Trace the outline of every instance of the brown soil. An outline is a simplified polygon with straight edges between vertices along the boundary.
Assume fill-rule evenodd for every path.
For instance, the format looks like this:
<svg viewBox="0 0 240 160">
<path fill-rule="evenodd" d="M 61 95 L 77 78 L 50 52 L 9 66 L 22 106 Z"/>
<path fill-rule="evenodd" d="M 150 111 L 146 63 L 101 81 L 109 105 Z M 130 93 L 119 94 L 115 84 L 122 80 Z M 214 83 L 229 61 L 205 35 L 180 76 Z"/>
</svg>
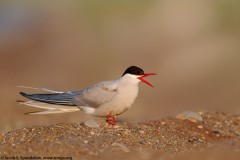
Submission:
<svg viewBox="0 0 240 160">
<path fill-rule="evenodd" d="M 203 159 L 205 154 L 207 158 L 210 154 L 217 159 L 223 158 L 225 154 L 229 160 L 229 153 L 234 158 L 239 158 L 240 154 L 240 115 L 221 113 L 202 113 L 203 121 L 194 122 L 188 119 L 166 118 L 133 124 L 126 122 L 121 122 L 114 126 L 110 126 L 104 122 L 88 122 L 77 124 L 56 124 L 49 126 L 37 126 L 29 128 L 24 128 L 16 130 L 0 135 L 0 157 L 5 158 L 12 156 L 17 156 L 28 157 L 33 156 L 38 157 L 49 156 L 72 157 L 72 159 L 114 159 L 121 159 L 125 158 L 136 159 L 149 159 L 159 157 L 166 159 L 178 158 L 183 160 L 187 156 Z"/>
</svg>

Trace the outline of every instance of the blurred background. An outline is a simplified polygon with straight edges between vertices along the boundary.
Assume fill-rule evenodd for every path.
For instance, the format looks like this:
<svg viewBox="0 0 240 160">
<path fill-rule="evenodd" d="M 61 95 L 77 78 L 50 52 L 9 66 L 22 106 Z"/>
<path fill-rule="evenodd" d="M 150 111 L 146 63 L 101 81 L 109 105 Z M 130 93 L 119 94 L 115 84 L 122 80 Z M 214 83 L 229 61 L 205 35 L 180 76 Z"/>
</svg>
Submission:
<svg viewBox="0 0 240 160">
<path fill-rule="evenodd" d="M 134 65 L 141 67 L 147 72 L 154 72 L 159 75 L 147 78 L 156 88 L 151 88 L 144 84 L 140 84 L 140 93 L 132 108 L 123 114 L 119 118 L 125 121 L 134 122 L 170 116 L 174 116 L 182 111 L 221 111 L 235 113 L 240 113 L 240 28 L 240 1 L 234 0 L 185 0 L 181 1 L 177 0 L 166 1 L 162 0 L 78 0 L 61 1 L 55 0 L 48 1 L 44 0 L 38 1 L 24 0 L 0 0 L 0 7 L 0 111 L 0 134 L 14 129 L 36 125 L 44 125 L 62 122 L 79 122 L 92 119 L 98 119 L 80 112 L 50 115 L 25 115 L 23 113 L 40 110 L 35 108 L 16 104 L 16 100 L 25 100 L 17 94 L 22 91 L 31 93 L 35 91 L 25 89 L 21 90 L 15 87 L 20 85 L 66 91 L 71 90 L 79 90 L 100 81 L 109 80 L 120 77 L 127 67 Z"/>
</svg>

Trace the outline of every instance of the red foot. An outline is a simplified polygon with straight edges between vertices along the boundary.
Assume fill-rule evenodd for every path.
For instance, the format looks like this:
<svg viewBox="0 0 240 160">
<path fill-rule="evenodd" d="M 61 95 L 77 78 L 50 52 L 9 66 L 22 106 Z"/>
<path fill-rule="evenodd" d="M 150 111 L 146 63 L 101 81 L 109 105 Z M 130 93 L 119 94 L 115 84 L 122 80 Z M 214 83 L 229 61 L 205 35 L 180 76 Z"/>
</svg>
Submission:
<svg viewBox="0 0 240 160">
<path fill-rule="evenodd" d="M 116 116 L 111 117 L 110 115 L 106 115 L 106 120 L 107 118 L 106 122 L 107 120 L 108 124 L 112 125 L 116 125 Z"/>
</svg>

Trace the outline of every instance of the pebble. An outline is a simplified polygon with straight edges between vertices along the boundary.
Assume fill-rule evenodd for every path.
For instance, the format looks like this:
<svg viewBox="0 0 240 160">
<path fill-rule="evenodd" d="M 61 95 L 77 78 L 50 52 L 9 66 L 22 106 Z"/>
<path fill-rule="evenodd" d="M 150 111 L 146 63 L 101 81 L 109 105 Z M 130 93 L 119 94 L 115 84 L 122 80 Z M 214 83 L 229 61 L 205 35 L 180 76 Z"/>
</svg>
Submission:
<svg viewBox="0 0 240 160">
<path fill-rule="evenodd" d="M 197 147 L 197 143 L 196 145 L 194 142 L 193 147 Z"/>
<path fill-rule="evenodd" d="M 96 121 L 88 120 L 90 121 L 85 121 L 83 124 L 88 127 L 93 128 L 99 128 L 99 126 L 97 122 Z"/>
<path fill-rule="evenodd" d="M 118 125 L 114 125 L 113 128 L 116 128 L 114 129 L 121 127 Z"/>
<path fill-rule="evenodd" d="M 195 137 L 190 138 L 188 140 L 189 142 L 193 142 L 197 140 L 197 138 Z"/>
<path fill-rule="evenodd" d="M 126 129 L 123 133 L 127 135 L 131 132 L 130 131 Z"/>
<path fill-rule="evenodd" d="M 193 122 L 197 122 L 198 121 L 202 122 L 203 120 L 202 115 L 197 112 L 190 111 L 186 111 L 186 112 L 181 113 L 175 117 L 178 119 L 183 119 L 181 120 L 187 119 Z"/>
<path fill-rule="evenodd" d="M 199 142 L 203 142 L 203 139 L 198 139 Z"/>
<path fill-rule="evenodd" d="M 118 147 L 120 148 L 125 152 L 130 152 L 130 151 L 124 144 L 113 142 L 115 143 L 112 143 L 113 148 L 114 147 Z"/>
<path fill-rule="evenodd" d="M 203 129 L 203 126 L 201 125 L 196 126 L 200 129 Z"/>
<path fill-rule="evenodd" d="M 162 121 L 164 122 L 161 122 L 161 125 L 166 125 L 166 122 Z"/>
<path fill-rule="evenodd" d="M 215 134 L 220 134 L 220 131 L 216 130 L 213 130 L 212 133 Z"/>
</svg>

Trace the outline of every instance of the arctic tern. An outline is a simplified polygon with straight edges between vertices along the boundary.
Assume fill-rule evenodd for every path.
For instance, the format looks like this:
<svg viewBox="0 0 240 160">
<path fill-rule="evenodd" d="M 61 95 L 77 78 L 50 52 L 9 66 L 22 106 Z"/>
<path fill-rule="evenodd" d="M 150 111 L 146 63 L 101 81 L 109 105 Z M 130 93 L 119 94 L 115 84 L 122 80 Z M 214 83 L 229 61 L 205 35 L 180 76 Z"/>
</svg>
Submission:
<svg viewBox="0 0 240 160">
<path fill-rule="evenodd" d="M 145 73 L 140 67 L 132 66 L 127 68 L 121 77 L 115 80 L 100 82 L 89 87 L 83 90 L 75 91 L 69 91 L 65 92 L 61 91 L 55 91 L 43 88 L 38 90 L 46 91 L 50 93 L 44 94 L 46 93 L 29 94 L 21 92 L 19 93 L 23 96 L 31 100 L 29 101 L 19 101 L 20 104 L 26 105 L 43 109 L 46 109 L 43 111 L 35 112 L 31 112 L 27 114 L 47 114 L 60 113 L 73 112 L 81 110 L 86 113 L 92 115 L 102 117 L 106 117 L 108 124 L 115 125 L 116 123 L 116 116 L 121 114 L 130 108 L 134 102 L 138 94 L 138 85 L 140 81 L 152 87 L 154 86 L 143 78 L 157 74 L 153 73 Z M 38 89 L 39 88 L 27 87 L 21 86 L 24 88 Z"/>
</svg>

